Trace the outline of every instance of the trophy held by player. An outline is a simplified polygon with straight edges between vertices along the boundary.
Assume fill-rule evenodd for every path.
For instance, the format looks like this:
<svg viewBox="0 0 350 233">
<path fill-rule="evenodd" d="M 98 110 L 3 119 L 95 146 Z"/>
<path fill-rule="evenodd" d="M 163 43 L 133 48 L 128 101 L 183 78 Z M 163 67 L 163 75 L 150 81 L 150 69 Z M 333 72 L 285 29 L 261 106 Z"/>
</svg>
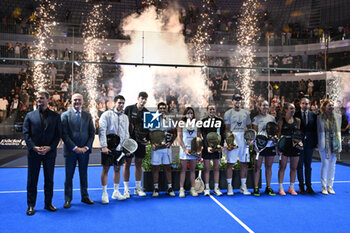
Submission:
<svg viewBox="0 0 350 233">
<path fill-rule="evenodd" d="M 207 139 L 208 147 L 211 147 L 213 152 L 220 151 L 222 150 L 222 146 L 220 144 L 221 140 L 221 136 L 215 132 L 210 132 L 209 134 L 208 132 L 206 139 Z"/>
<path fill-rule="evenodd" d="M 194 137 L 191 141 L 191 147 L 190 152 L 192 156 L 200 157 L 201 152 L 203 148 L 203 142 L 201 138 L 199 137 Z"/>
<path fill-rule="evenodd" d="M 155 150 L 162 149 L 167 147 L 166 139 L 166 135 L 164 131 L 160 130 L 154 130 L 152 131 L 151 132 L 151 138 L 152 144 L 156 145 L 155 146 Z"/>
<path fill-rule="evenodd" d="M 231 132 L 232 133 L 227 133 L 226 136 L 227 150 L 230 151 L 237 148 L 239 147 L 235 144 L 235 137 L 233 133 Z"/>
</svg>

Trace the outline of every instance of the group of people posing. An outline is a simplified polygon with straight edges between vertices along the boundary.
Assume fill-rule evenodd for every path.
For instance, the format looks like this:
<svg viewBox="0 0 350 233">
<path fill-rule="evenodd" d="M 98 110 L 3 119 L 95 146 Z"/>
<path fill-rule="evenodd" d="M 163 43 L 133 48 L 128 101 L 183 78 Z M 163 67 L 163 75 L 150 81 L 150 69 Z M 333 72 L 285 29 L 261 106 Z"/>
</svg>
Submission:
<svg viewBox="0 0 350 233">
<path fill-rule="evenodd" d="M 201 120 L 202 126 L 175 123 L 167 113 L 167 105 L 162 102 L 157 104 L 157 113 L 160 118 L 160 125 L 154 129 L 144 128 L 144 116 L 150 111 L 145 107 L 148 96 L 146 92 L 140 92 L 136 104 L 128 106 L 124 109 L 125 98 L 119 95 L 114 98 L 115 107 L 102 114 L 99 120 L 99 137 L 101 148 L 101 163 L 103 167 L 101 177 L 103 205 L 109 203 L 109 196 L 107 190 L 107 176 L 111 165 L 114 169 L 113 181 L 114 189 L 111 199 L 124 200 L 130 197 L 129 182 L 132 159 L 135 163 L 135 184 L 134 195 L 147 196 L 141 185 L 142 169 L 142 162 L 146 154 L 146 147 L 149 142 L 152 148 L 151 159 L 154 187 L 152 197 L 159 197 L 159 172 L 162 164 L 168 185 L 167 195 L 176 196 L 172 186 L 171 168 L 172 156 L 172 145 L 176 139 L 180 146 L 179 153 L 181 168 L 179 197 L 186 197 L 185 182 L 187 166 L 189 164 L 191 186 L 189 193 L 193 196 L 199 196 L 195 186 L 195 169 L 198 159 L 204 161 L 204 195 L 209 196 L 211 191 L 209 185 L 211 160 L 213 165 L 214 185 L 213 195 L 223 196 L 219 186 L 219 167 L 222 153 L 226 153 L 227 157 L 226 177 L 227 181 L 227 195 L 234 195 L 232 181 L 232 168 L 235 163 L 240 162 L 240 192 L 246 195 L 252 195 L 246 185 L 250 155 L 248 147 L 257 144 L 254 140 L 249 144 L 245 139 L 245 132 L 251 128 L 259 135 L 267 135 L 266 127 L 269 122 L 277 123 L 278 127 L 275 138 L 284 138 L 283 150 L 279 148 L 277 141 L 269 137 L 264 149 L 254 146 L 256 152 L 254 172 L 254 188 L 253 195 L 260 196 L 259 186 L 260 172 L 263 160 L 265 160 L 266 186 L 265 193 L 272 196 L 276 195 L 271 187 L 272 167 L 275 155 L 279 156 L 279 165 L 278 178 L 280 195 L 287 195 L 282 184 L 288 160 L 290 160 L 290 185 L 287 192 L 293 195 L 297 195 L 294 185 L 298 174 L 300 194 L 314 194 L 311 182 L 311 163 L 314 149 L 317 145 L 322 162 L 321 171 L 322 194 L 335 194 L 333 187 L 336 159 L 341 150 L 341 116 L 334 112 L 334 103 L 329 100 L 324 101 L 321 107 L 321 114 L 317 115 L 309 110 L 310 101 L 306 98 L 301 99 L 299 112 L 292 103 L 285 103 L 283 107 L 283 115 L 278 121 L 269 114 L 269 103 L 265 99 L 259 102 L 259 113 L 251 121 L 250 112 L 242 108 L 242 98 L 240 94 L 234 94 L 232 98 L 233 107 L 224 114 L 224 120 L 217 116 L 215 105 L 209 104 L 207 108 L 207 117 Z M 53 186 L 53 177 L 57 146 L 61 137 L 64 143 L 64 151 L 66 175 L 65 180 L 65 199 L 64 208 L 70 208 L 72 199 L 72 181 L 76 165 L 79 164 L 81 202 L 88 204 L 95 204 L 89 197 L 87 189 L 87 168 L 95 133 L 95 129 L 91 115 L 82 109 L 83 97 L 77 93 L 72 96 L 72 108 L 60 115 L 48 109 L 49 96 L 48 92 L 39 92 L 37 96 L 38 109 L 27 114 L 24 123 L 23 132 L 28 151 L 27 215 L 33 215 L 36 201 L 38 179 L 41 163 L 43 163 L 45 180 L 45 209 L 56 212 L 56 207 L 52 206 Z M 181 122 L 196 122 L 196 111 L 191 107 L 187 107 L 183 113 Z M 123 149 L 122 142 L 131 137 L 137 144 L 136 152 L 130 153 Z M 121 142 L 112 149 L 108 144 L 110 135 L 117 135 Z M 303 131 L 302 142 L 296 145 L 292 138 L 295 131 Z M 121 166 L 123 167 L 124 193 L 119 192 L 120 174 Z M 155 130 L 164 132 L 164 139 L 160 144 L 154 135 Z M 202 142 L 199 150 L 193 150 L 193 141 L 198 137 Z M 228 135 L 234 135 L 234 147 L 226 141 Z M 213 147 L 213 132 L 220 141 Z"/>
</svg>

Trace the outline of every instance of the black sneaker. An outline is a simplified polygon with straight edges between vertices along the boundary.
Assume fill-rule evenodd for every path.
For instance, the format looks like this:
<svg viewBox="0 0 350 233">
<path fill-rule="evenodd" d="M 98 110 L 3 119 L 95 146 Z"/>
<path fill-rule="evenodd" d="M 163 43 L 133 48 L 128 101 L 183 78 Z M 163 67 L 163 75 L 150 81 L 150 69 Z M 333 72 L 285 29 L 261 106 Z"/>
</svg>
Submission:
<svg viewBox="0 0 350 233">
<path fill-rule="evenodd" d="M 155 188 L 153 192 L 152 197 L 158 197 L 159 195 L 159 189 L 157 188 Z"/>
<path fill-rule="evenodd" d="M 253 195 L 256 196 L 260 196 L 260 192 L 258 187 L 255 187 L 254 190 Z"/>
<path fill-rule="evenodd" d="M 266 186 L 265 193 L 271 196 L 275 196 L 276 195 L 273 190 L 269 185 L 267 188 Z"/>
<path fill-rule="evenodd" d="M 172 188 L 170 188 L 167 190 L 167 194 L 172 197 L 175 197 L 175 194 Z"/>
</svg>

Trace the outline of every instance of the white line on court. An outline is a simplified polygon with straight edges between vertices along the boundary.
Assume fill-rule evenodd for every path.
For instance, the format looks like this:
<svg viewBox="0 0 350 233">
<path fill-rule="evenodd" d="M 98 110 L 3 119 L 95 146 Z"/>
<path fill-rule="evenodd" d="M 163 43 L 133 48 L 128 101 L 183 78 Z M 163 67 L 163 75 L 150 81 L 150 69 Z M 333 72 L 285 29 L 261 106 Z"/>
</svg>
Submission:
<svg viewBox="0 0 350 233">
<path fill-rule="evenodd" d="M 223 205 L 214 197 L 211 195 L 210 194 L 210 198 L 217 204 L 227 213 L 236 221 L 244 228 L 245 228 L 248 232 L 253 233 L 255 232 L 253 231 L 246 225 L 237 217 L 231 212 Z"/>
<path fill-rule="evenodd" d="M 350 181 L 334 181 L 334 183 L 350 183 Z M 319 184 L 322 182 L 318 181 L 315 181 L 310 183 L 314 184 Z M 291 184 L 289 182 L 285 182 L 282 184 Z M 272 185 L 276 185 L 280 183 L 271 183 Z M 299 182 L 295 182 L 295 184 L 299 184 Z M 262 185 L 266 185 L 266 183 L 262 183 Z"/>
</svg>

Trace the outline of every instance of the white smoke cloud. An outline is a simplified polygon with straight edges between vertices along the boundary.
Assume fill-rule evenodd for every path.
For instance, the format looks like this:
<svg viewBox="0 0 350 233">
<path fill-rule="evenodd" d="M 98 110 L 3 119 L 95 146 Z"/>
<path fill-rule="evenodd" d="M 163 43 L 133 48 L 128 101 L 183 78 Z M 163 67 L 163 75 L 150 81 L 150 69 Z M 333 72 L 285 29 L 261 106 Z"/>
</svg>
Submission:
<svg viewBox="0 0 350 233">
<path fill-rule="evenodd" d="M 151 6 L 143 11 L 140 15 L 136 13 L 124 19 L 122 23 L 122 27 L 124 34 L 130 36 L 130 43 L 126 44 L 119 49 L 119 62 L 138 63 L 179 64 L 191 64 L 190 54 L 190 50 L 182 33 L 183 29 L 183 25 L 179 23 L 179 15 L 175 5 L 157 13 L 155 7 Z M 186 92 L 191 98 L 191 104 L 196 105 L 197 101 L 208 95 L 208 89 L 205 83 L 205 77 L 199 68 L 182 68 L 168 67 L 122 66 L 122 90 L 121 94 L 125 96 L 127 104 L 135 103 L 137 96 L 140 91 L 146 91 L 149 95 L 148 106 L 155 106 L 156 102 L 153 96 L 155 92 L 163 92 L 167 87 L 177 92 Z"/>
</svg>

